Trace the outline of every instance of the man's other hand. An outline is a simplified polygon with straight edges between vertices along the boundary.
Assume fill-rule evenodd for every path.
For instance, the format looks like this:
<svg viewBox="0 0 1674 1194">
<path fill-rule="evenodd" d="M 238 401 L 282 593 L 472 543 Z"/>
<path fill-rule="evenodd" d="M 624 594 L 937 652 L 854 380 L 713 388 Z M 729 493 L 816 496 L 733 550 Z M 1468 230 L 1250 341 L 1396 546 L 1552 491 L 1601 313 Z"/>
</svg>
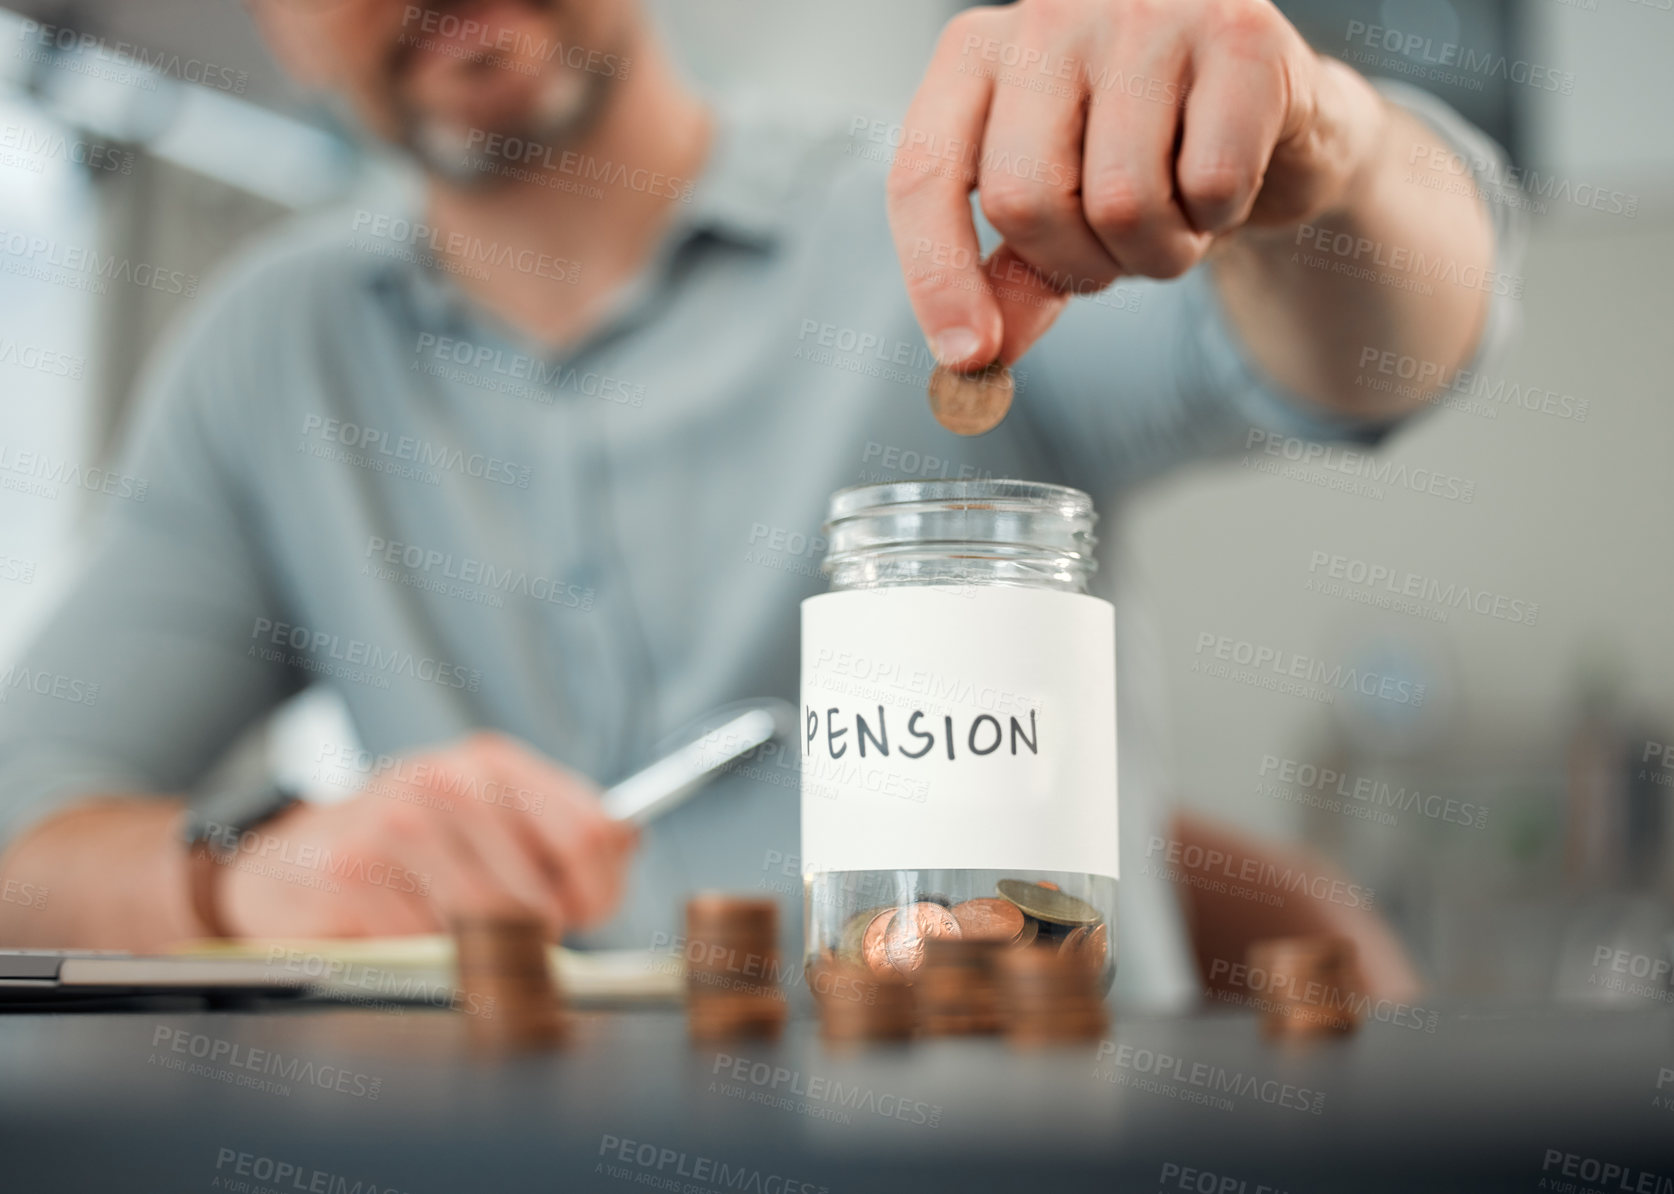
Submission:
<svg viewBox="0 0 1674 1194">
<path fill-rule="evenodd" d="M 404 758 L 374 773 L 360 792 L 340 804 L 301 804 L 242 835 L 217 882 L 222 919 L 238 936 L 335 936 L 392 935 L 443 931 L 458 917 L 513 907 L 533 911 L 545 919 L 553 936 L 599 923 L 615 911 L 638 831 L 605 815 L 593 785 L 510 737 L 484 731 L 448 748 Z"/>
</svg>

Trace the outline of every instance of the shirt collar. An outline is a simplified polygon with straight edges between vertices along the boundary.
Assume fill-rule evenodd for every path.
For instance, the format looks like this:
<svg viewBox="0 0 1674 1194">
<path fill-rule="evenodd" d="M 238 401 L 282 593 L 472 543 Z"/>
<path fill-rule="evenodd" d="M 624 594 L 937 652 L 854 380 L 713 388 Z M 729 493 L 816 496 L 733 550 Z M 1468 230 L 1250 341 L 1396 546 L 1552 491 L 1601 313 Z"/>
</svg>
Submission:
<svg viewBox="0 0 1674 1194">
<path fill-rule="evenodd" d="M 771 121 L 759 103 L 731 99 L 714 105 L 715 130 L 710 153 L 683 211 L 677 214 L 676 233 L 710 232 L 747 245 L 770 248 L 789 231 L 800 172 L 798 166 L 806 151 L 807 138 Z"/>
<path fill-rule="evenodd" d="M 772 251 L 793 228 L 797 196 L 806 179 L 809 149 L 815 140 L 791 123 L 775 116 L 762 101 L 730 99 L 713 104 L 714 133 L 708 157 L 692 185 L 690 197 L 681 201 L 647 269 L 617 296 L 618 317 L 638 308 L 685 245 L 706 234 L 750 248 Z M 414 255 L 383 260 L 375 270 L 374 286 L 401 291 L 418 319 L 463 334 L 480 314 L 446 274 Z M 423 209 L 422 184 L 408 191 L 408 206 L 415 220 Z"/>
</svg>

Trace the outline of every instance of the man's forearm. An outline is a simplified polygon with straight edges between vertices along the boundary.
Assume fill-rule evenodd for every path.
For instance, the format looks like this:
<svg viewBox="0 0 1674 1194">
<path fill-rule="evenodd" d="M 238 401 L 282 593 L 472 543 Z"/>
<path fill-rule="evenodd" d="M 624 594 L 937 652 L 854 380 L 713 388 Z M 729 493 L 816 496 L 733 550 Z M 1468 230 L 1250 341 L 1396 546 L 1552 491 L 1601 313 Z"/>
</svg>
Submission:
<svg viewBox="0 0 1674 1194">
<path fill-rule="evenodd" d="M 1369 417 L 1394 416 L 1418 405 L 1469 359 L 1483 328 L 1495 278 L 1493 230 L 1469 176 L 1432 163 L 1454 156 L 1431 157 L 1444 143 L 1422 121 L 1382 98 L 1361 76 L 1342 64 L 1327 63 L 1334 101 L 1364 118 L 1369 112 L 1368 156 L 1335 208 L 1307 223 L 1279 230 L 1247 227 L 1227 239 L 1212 256 L 1214 274 L 1229 317 L 1258 365 L 1281 386 L 1339 413 Z M 1429 366 L 1420 376 L 1433 379 L 1426 391 L 1378 389 L 1368 383 L 1388 379 L 1376 366 L 1391 353 Z"/>
<path fill-rule="evenodd" d="M 47 893 L 39 902 L 0 902 L 0 947 L 153 949 L 203 933 L 190 907 L 185 854 L 177 834 L 183 803 L 175 798 L 91 797 L 35 825 L 0 854 L 0 882 Z"/>
</svg>

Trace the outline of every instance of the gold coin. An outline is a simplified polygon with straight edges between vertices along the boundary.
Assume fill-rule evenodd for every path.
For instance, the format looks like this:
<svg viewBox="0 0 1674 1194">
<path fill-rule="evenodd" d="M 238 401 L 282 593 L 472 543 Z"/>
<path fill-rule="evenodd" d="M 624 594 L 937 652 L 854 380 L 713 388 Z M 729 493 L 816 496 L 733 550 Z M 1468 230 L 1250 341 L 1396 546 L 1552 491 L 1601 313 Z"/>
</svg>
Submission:
<svg viewBox="0 0 1674 1194">
<path fill-rule="evenodd" d="M 1015 879 L 1002 879 L 997 882 L 998 893 L 1030 916 L 1051 924 L 1074 926 L 1096 924 L 1102 918 L 1097 909 L 1084 901 L 1057 890 L 1028 881 Z"/>
<path fill-rule="evenodd" d="M 997 427 L 1008 413 L 1014 394 L 1014 382 L 1010 369 L 996 362 L 979 371 L 968 373 L 937 366 L 930 375 L 928 386 L 929 403 L 934 417 L 943 428 L 963 436 L 981 435 Z"/>
</svg>

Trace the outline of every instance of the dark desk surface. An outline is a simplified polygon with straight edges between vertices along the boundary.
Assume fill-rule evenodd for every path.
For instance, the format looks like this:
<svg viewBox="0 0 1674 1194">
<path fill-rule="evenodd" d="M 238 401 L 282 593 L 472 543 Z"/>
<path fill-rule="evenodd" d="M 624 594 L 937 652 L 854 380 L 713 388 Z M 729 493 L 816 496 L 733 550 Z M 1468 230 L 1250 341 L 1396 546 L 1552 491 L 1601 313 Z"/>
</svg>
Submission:
<svg viewBox="0 0 1674 1194">
<path fill-rule="evenodd" d="M 114 1014 L 0 1014 L 0 1191 L 279 1191 L 339 1194 L 663 1189 L 797 1194 L 954 1189 L 1205 1191 L 1228 1193 L 1384 1190 L 1674 1190 L 1674 1008 L 1621 1012 L 1540 1010 L 1442 1014 L 1433 1031 L 1372 1022 L 1351 1040 L 1288 1049 L 1263 1042 L 1253 1016 L 1118 1017 L 1101 1047 L 1021 1054 L 994 1040 L 955 1040 L 842 1054 L 824 1048 L 809 1021 L 793 1022 L 780 1044 L 744 1042 L 720 1051 L 689 1046 L 678 1014 L 669 1011 L 584 1014 L 572 1045 L 552 1054 L 487 1061 L 465 1050 L 460 1017 L 441 1012 L 292 1007 L 260 1012 L 137 1012 Z"/>
</svg>

